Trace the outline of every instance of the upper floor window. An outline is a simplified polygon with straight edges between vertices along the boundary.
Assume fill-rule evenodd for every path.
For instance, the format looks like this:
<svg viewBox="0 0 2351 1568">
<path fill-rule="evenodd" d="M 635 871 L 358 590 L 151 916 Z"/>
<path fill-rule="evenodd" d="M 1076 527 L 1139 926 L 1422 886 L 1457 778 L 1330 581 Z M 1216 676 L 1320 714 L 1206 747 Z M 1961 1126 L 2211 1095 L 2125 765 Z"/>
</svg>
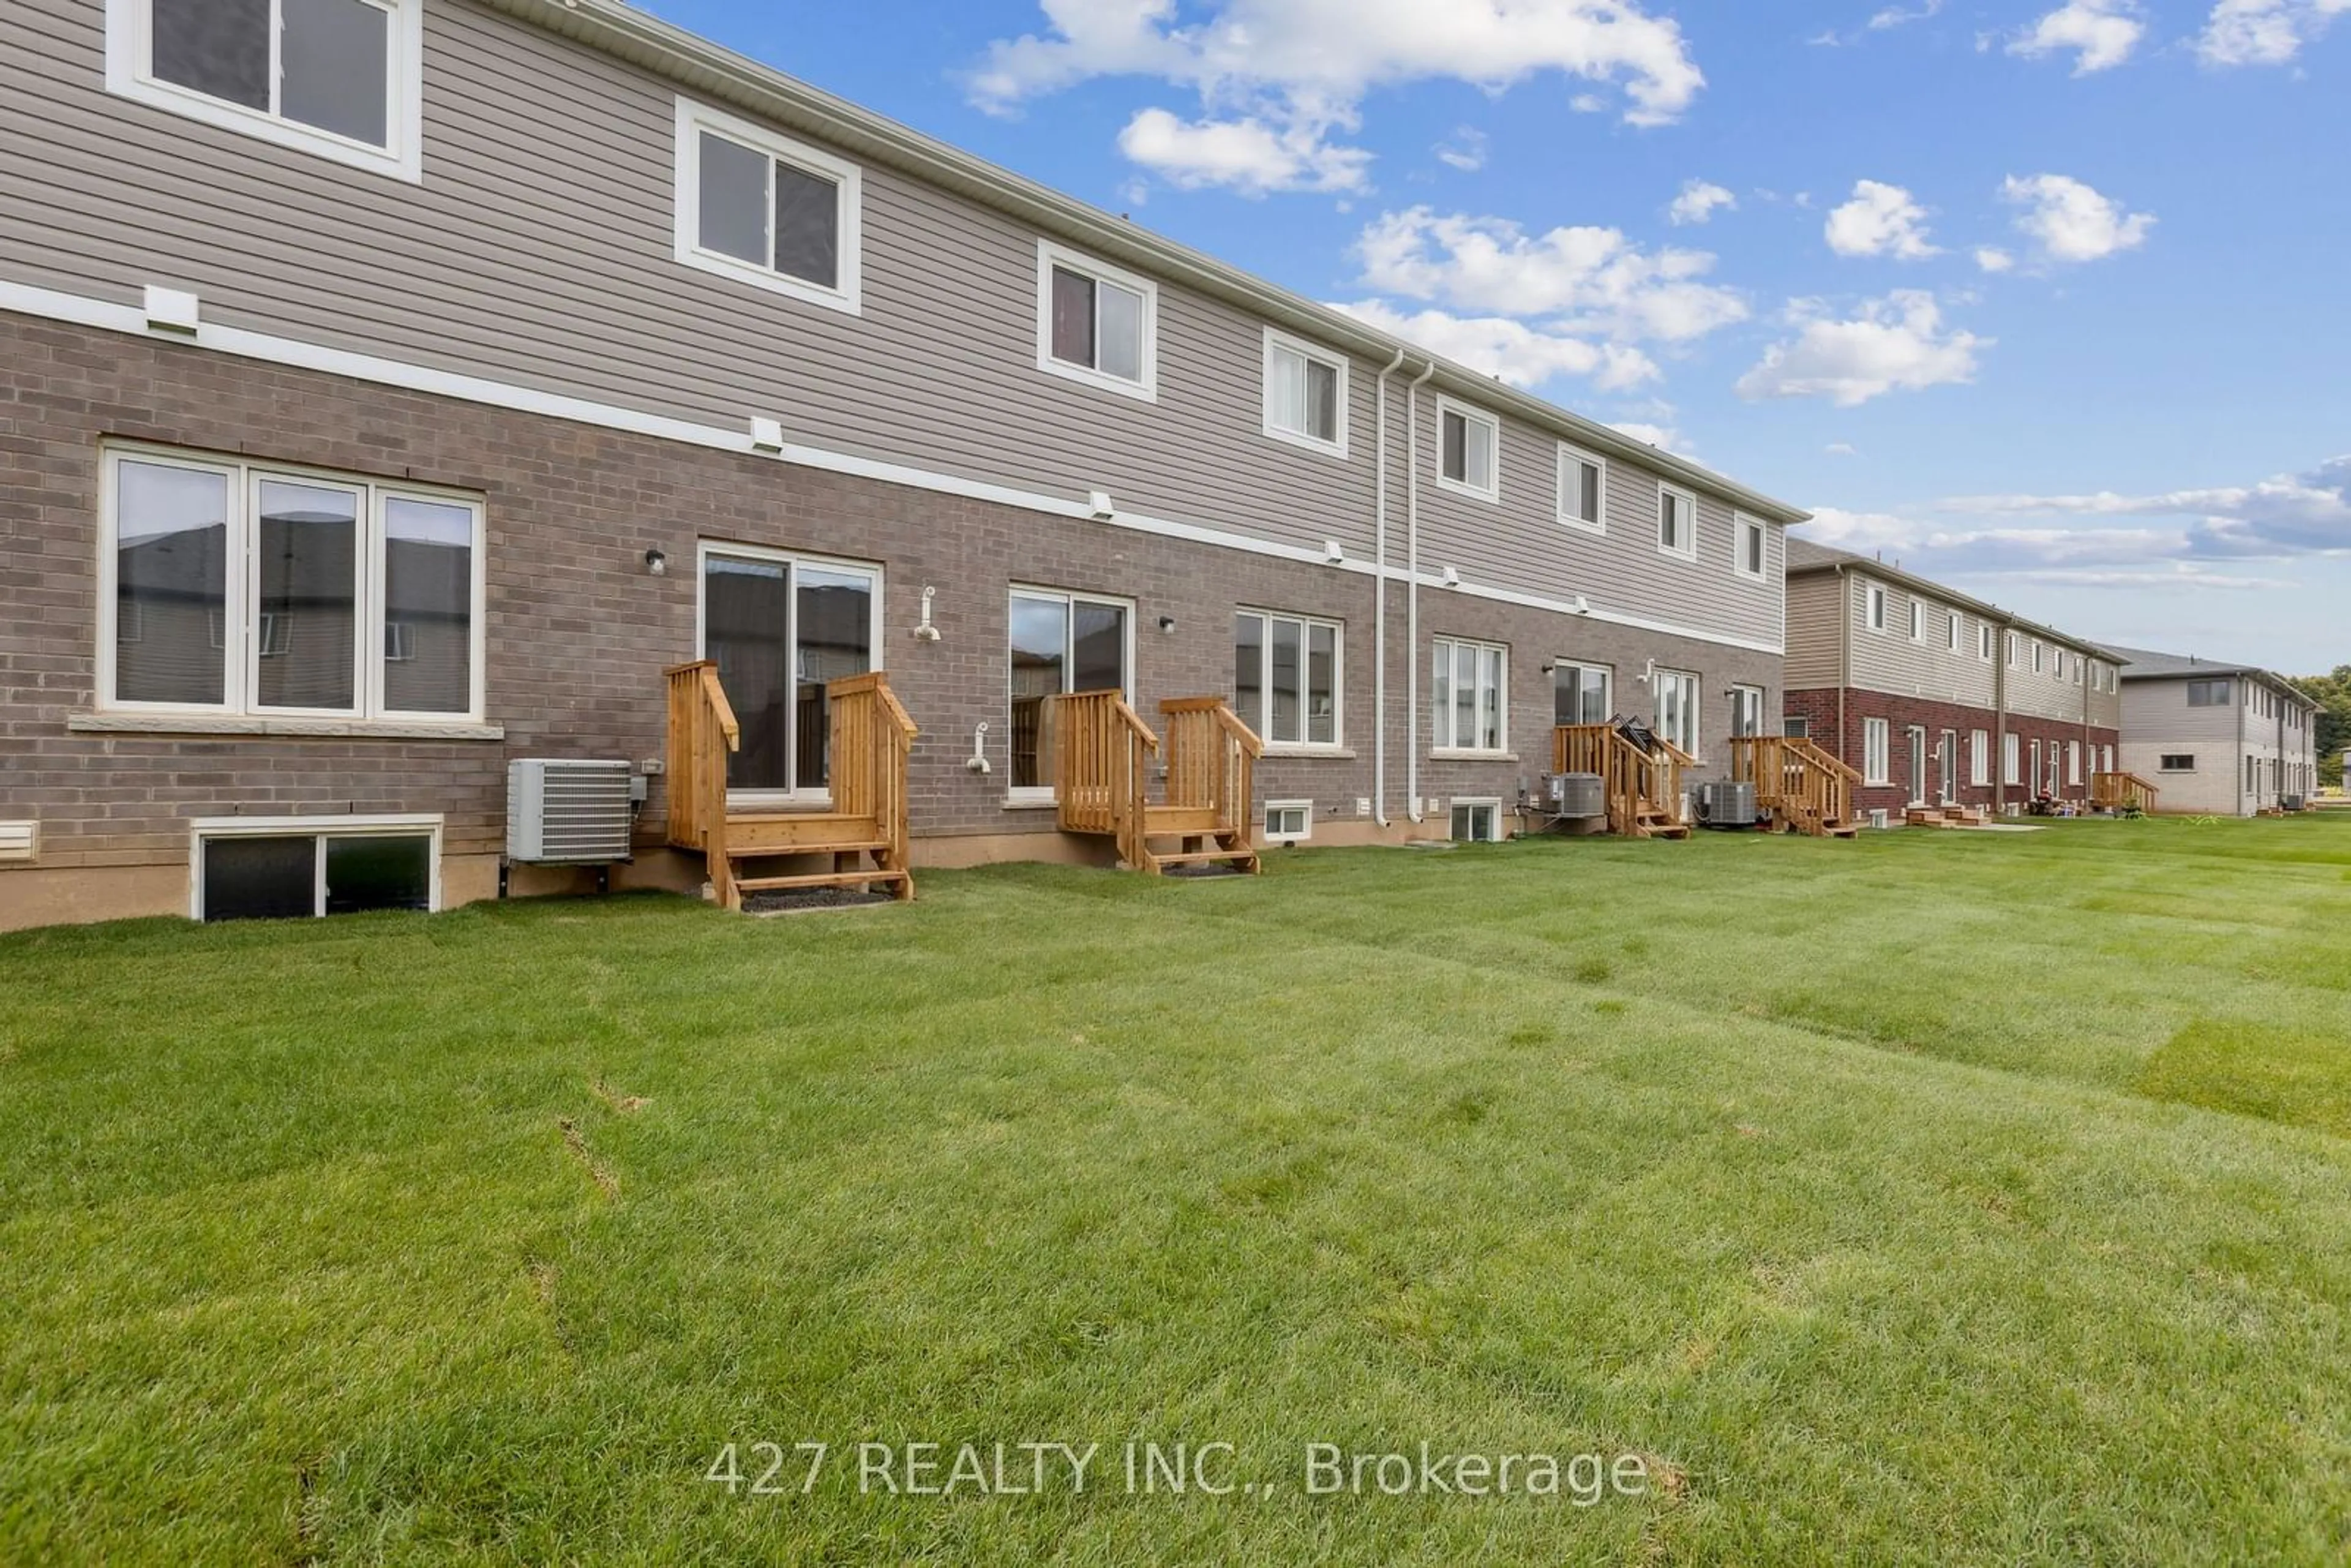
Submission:
<svg viewBox="0 0 2351 1568">
<path fill-rule="evenodd" d="M 1980 622 L 1978 628 L 1979 654 L 1983 662 L 1993 663 L 1996 657 L 1996 630 L 1989 623 Z"/>
<path fill-rule="evenodd" d="M 1909 635 L 1914 642 L 1922 643 L 1926 641 L 1928 616 L 1926 603 L 1914 596 L 1908 602 Z"/>
<path fill-rule="evenodd" d="M 1736 519 L 1737 549 L 1736 569 L 1742 575 L 1758 580 L 1765 577 L 1768 559 L 1768 538 L 1763 523 L 1742 517 Z"/>
<path fill-rule="evenodd" d="M 1344 458 L 1347 449 L 1348 362 L 1345 357 L 1268 329 L 1265 334 L 1264 431 L 1267 435 Z"/>
<path fill-rule="evenodd" d="M 762 128 L 682 99 L 676 104 L 675 190 L 676 193 L 675 256 L 679 261 L 806 301 L 852 313 L 859 311 L 861 177 L 856 165 Z"/>
<path fill-rule="evenodd" d="M 107 0 L 107 79 L 109 90 L 172 112 L 408 181 L 421 181 L 421 0 Z"/>
<path fill-rule="evenodd" d="M 1696 499 L 1691 493 L 1660 484 L 1659 491 L 1658 519 L 1658 548 L 1661 552 L 1695 559 L 1698 555 Z"/>
<path fill-rule="evenodd" d="M 104 707 L 230 715 L 477 722 L 482 709 L 481 504 L 475 499 L 348 476 L 138 447 L 109 450 L 104 465 L 99 695 Z"/>
<path fill-rule="evenodd" d="M 2228 706 L 2232 700 L 2231 683 L 2226 680 L 2191 681 L 2187 684 L 2187 701 L 2189 706 Z"/>
<path fill-rule="evenodd" d="M 1869 583 L 1865 585 L 1865 624 L 1870 631 L 1882 632 L 1887 629 L 1887 592 L 1882 585 Z"/>
<path fill-rule="evenodd" d="M 1039 250 L 1039 363 L 1041 370 L 1129 396 L 1155 401 L 1156 287 L 1150 281 L 1040 241 Z"/>
<path fill-rule="evenodd" d="M 1563 444 L 1558 448 L 1558 516 L 1562 524 L 1604 533 L 1605 466 L 1601 458 Z"/>
<path fill-rule="evenodd" d="M 1333 622 L 1242 610 L 1235 617 L 1235 711 L 1265 742 L 1282 747 L 1336 746 L 1341 738 L 1339 707 L 1341 627 Z"/>
<path fill-rule="evenodd" d="M 2031 647 L 2032 667 L 2034 674 L 2043 673 L 2045 665 L 2046 647 L 2038 638 L 2032 640 Z"/>
<path fill-rule="evenodd" d="M 1499 422 L 1494 416 L 1441 399 L 1438 405 L 1440 448 L 1439 484 L 1447 488 L 1490 501 L 1499 500 Z"/>
</svg>

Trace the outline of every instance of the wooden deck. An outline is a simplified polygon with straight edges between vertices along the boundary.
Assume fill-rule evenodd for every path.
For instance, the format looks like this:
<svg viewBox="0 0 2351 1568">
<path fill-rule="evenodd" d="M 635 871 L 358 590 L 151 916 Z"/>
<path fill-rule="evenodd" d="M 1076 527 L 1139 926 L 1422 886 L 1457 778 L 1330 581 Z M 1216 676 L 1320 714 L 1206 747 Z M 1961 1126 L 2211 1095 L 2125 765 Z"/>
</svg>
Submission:
<svg viewBox="0 0 2351 1568">
<path fill-rule="evenodd" d="M 1681 776 L 1696 760 L 1661 737 L 1653 737 L 1651 749 L 1644 750 L 1614 725 L 1557 726 L 1553 735 L 1552 772 L 1594 774 L 1602 779 L 1609 831 L 1625 837 L 1687 840 L 1692 831 L 1685 811 Z"/>
<path fill-rule="evenodd" d="M 2116 812 L 2135 810 L 2144 813 L 2154 813 L 2160 791 L 2158 787 L 2137 774 L 2126 771 L 2094 772 L 2090 781 L 2090 804 L 2093 809 Z"/>
<path fill-rule="evenodd" d="M 886 888 L 900 901 L 913 898 L 906 780 L 907 757 L 917 730 L 880 671 L 846 678 L 827 685 L 831 807 L 824 811 L 765 811 L 728 809 L 726 758 L 740 747 L 739 727 L 711 662 L 705 659 L 668 670 L 668 843 L 705 854 L 714 898 L 726 909 L 740 910 L 745 894 L 829 887 Z M 828 870 L 751 873 L 748 862 L 799 857 L 831 861 Z"/>
<path fill-rule="evenodd" d="M 1798 737 L 1759 736 L 1730 740 L 1731 778 L 1756 785 L 1758 810 L 1768 811 L 1779 831 L 1819 837 L 1855 838 L 1859 831 L 1852 795 L 1861 781 L 1860 774 L 1810 740 Z"/>
<path fill-rule="evenodd" d="M 1148 799 L 1152 760 L 1162 754 L 1162 739 L 1136 715 L 1121 692 L 1110 689 L 1053 697 L 1050 724 L 1060 828 L 1066 832 L 1112 837 L 1124 866 L 1152 875 L 1186 864 L 1223 864 L 1251 874 L 1262 869 L 1254 841 L 1254 764 L 1263 751 L 1260 740 L 1219 697 L 1172 698 L 1160 704 L 1165 726 L 1166 800 L 1155 803 Z"/>
</svg>

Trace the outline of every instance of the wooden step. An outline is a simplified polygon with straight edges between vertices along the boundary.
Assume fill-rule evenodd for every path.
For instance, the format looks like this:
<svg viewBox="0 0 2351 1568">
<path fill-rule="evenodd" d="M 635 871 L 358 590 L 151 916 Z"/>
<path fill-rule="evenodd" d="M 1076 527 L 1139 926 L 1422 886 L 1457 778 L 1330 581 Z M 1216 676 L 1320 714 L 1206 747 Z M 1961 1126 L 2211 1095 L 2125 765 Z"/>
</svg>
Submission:
<svg viewBox="0 0 2351 1568">
<path fill-rule="evenodd" d="M 904 870 L 871 870 L 737 879 L 735 884 L 739 893 L 746 894 L 827 886 L 904 883 L 911 873 Z"/>
<path fill-rule="evenodd" d="M 1161 866 L 1220 862 L 1249 862 L 1253 867 L 1259 860 L 1258 852 L 1251 848 L 1183 852 L 1153 854 L 1153 860 Z"/>
<path fill-rule="evenodd" d="M 1146 806 L 1144 829 L 1147 837 L 1194 836 L 1212 833 L 1227 827 L 1213 808 L 1179 808 L 1159 805 Z"/>
<path fill-rule="evenodd" d="M 882 837 L 881 826 L 872 815 L 851 815 L 825 812 L 729 812 L 725 822 L 729 852 L 820 852 L 828 849 L 869 843 Z"/>
<path fill-rule="evenodd" d="M 726 849 L 728 859 L 734 860 L 781 858 L 790 856 L 851 853 L 878 853 L 890 848 L 887 841 L 878 840 L 801 844 L 781 847 L 753 845 L 738 845 L 730 840 Z"/>
</svg>

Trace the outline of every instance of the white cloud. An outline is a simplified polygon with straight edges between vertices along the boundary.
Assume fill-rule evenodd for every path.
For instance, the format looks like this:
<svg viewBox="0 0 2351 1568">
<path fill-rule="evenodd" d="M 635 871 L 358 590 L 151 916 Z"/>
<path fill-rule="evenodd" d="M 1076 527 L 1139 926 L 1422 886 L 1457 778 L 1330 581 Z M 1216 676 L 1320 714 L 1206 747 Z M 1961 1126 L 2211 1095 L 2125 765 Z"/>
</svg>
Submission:
<svg viewBox="0 0 2351 1568">
<path fill-rule="evenodd" d="M 1363 149 L 1331 145 L 1326 139 L 1328 126 L 1293 123 L 1279 128 L 1258 119 L 1186 121 L 1162 108 L 1139 110 L 1119 136 L 1119 150 L 1133 162 L 1186 190 L 1225 185 L 1250 197 L 1285 191 L 1350 192 L 1365 189 L 1371 154 Z"/>
<path fill-rule="evenodd" d="M 2148 214 L 2126 214 L 2122 205 L 2084 183 L 2066 176 L 2044 173 L 2028 178 L 2008 177 L 2001 191 L 2003 200 L 2026 209 L 2016 220 L 2017 228 L 2036 241 L 2045 257 L 2063 264 L 2098 260 L 2140 246 L 2158 220 Z"/>
<path fill-rule="evenodd" d="M 2147 29 L 2138 0 L 2069 0 L 2063 7 L 2042 16 L 2033 26 L 2009 43 L 2009 53 L 2036 59 L 2067 49 L 2075 51 L 2074 76 L 2085 76 L 2121 65 L 2131 56 Z"/>
<path fill-rule="evenodd" d="M 1695 456 L 1695 449 L 1676 427 L 1649 422 L 1633 421 L 1621 421 L 1612 423 L 1610 427 L 1635 440 L 1665 451 L 1686 456 Z"/>
<path fill-rule="evenodd" d="M 1915 22 L 1932 18 L 1942 9 L 1943 0 L 1926 0 L 1916 10 L 1906 10 L 1897 5 L 1890 6 L 1873 15 L 1865 25 L 1868 31 L 1886 31 Z"/>
<path fill-rule="evenodd" d="M 990 112 L 1011 112 L 1026 100 L 1106 75 L 1151 77 L 1197 92 L 1203 117 L 1188 122 L 1162 108 L 1138 114 L 1119 140 L 1123 151 L 1182 184 L 1230 186 L 1252 194 L 1279 190 L 1347 191 L 1361 188 L 1371 155 L 1364 149 L 1332 144 L 1333 131 L 1355 129 L 1357 106 L 1371 90 L 1422 79 L 1453 79 L 1495 92 L 1549 71 L 1611 90 L 1627 124 L 1670 124 L 1687 110 L 1705 83 L 1676 21 L 1646 14 L 1641 0 L 1454 0 L 1441 7 L 1416 0 L 1208 0 L 1179 8 L 1177 0 L 1040 0 L 1046 26 L 1040 32 L 993 42 L 966 79 L 972 101 Z M 1587 89 L 1573 106 L 1605 109 L 1609 101 Z"/>
<path fill-rule="evenodd" d="M 1773 345 L 1735 386 L 1740 396 L 1750 400 L 1824 396 L 1841 407 L 1852 407 L 1888 392 L 1970 382 L 1977 371 L 1977 353 L 1993 345 L 1991 340 L 1945 326 L 1935 296 L 1920 290 L 1896 290 L 1883 299 L 1865 301 L 1852 319 L 1836 319 L 1817 301 L 1796 301 L 1790 306 L 1789 319 L 1798 329 L 1794 339 Z"/>
<path fill-rule="evenodd" d="M 1457 129 L 1451 140 L 1435 148 L 1436 156 L 1449 166 L 1464 172 L 1474 172 L 1483 168 L 1488 157 L 1489 139 L 1485 131 L 1472 127 L 1463 126 Z"/>
<path fill-rule="evenodd" d="M 1685 183 L 1679 193 L 1667 209 L 1668 221 L 1676 226 L 1707 224 L 1717 209 L 1736 210 L 1737 197 L 1726 188 L 1694 177 Z"/>
<path fill-rule="evenodd" d="M 1997 246 L 1979 246 L 1973 253 L 1975 261 L 1980 269 L 1990 274 L 2001 274 L 2011 270 L 2014 265 L 2014 258 L 2009 251 Z"/>
<path fill-rule="evenodd" d="M 1690 340 L 1748 317 L 1748 305 L 1735 290 L 1701 281 L 1715 265 L 1711 254 L 1677 248 L 1645 252 L 1613 227 L 1561 227 L 1532 237 L 1507 219 L 1439 214 L 1423 206 L 1384 215 L 1365 228 L 1359 243 L 1365 283 L 1382 292 L 1472 310 L 1521 318 L 1550 318 L 1564 333 L 1598 335 L 1616 342 Z"/>
<path fill-rule="evenodd" d="M 1659 376 L 1657 365 L 1640 350 L 1615 344 L 1599 344 L 1564 333 L 1541 329 L 1500 316 L 1465 317 L 1433 308 L 1406 314 L 1380 300 L 1333 304 L 1334 308 L 1370 325 L 1476 371 L 1521 387 L 1536 386 L 1561 375 L 1588 378 L 1605 390 L 1632 388 Z"/>
<path fill-rule="evenodd" d="M 1846 256 L 1890 256 L 1897 259 L 1922 259 L 1939 253 L 1928 240 L 1927 210 L 1915 202 L 1907 189 L 1867 179 L 1857 181 L 1851 199 L 1830 212 L 1823 232 L 1831 250 Z"/>
<path fill-rule="evenodd" d="M 2318 37 L 2335 16 L 2351 13 L 2351 0 L 2218 0 L 2195 47 L 2204 63 L 2220 67 L 2284 64 L 2295 57 L 2304 45 Z"/>
<path fill-rule="evenodd" d="M 1848 443 L 1838 442 L 1829 444 L 1824 449 L 1825 454 L 1834 456 L 1855 456 L 1859 455 L 1857 447 Z"/>
<path fill-rule="evenodd" d="M 2351 554 L 2351 455 L 2333 458 L 2303 474 L 2277 476 L 2248 486 L 2183 489 L 2151 495 L 2128 495 L 2112 491 L 2066 495 L 1996 495 L 1953 497 L 1938 504 L 1945 511 L 1992 515 L 2070 515 L 2092 517 L 2185 517 L 2197 520 L 2188 538 L 2199 555 L 2237 559 L 2273 559 L 2299 554 Z"/>
<path fill-rule="evenodd" d="M 2290 586 L 2275 580 L 2245 576 L 2226 563 L 2199 559 L 2184 530 L 2152 528 L 1972 528 L 1953 527 L 1939 518 L 1908 514 L 1855 512 L 1833 507 L 1813 507 L 1814 521 L 1803 526 L 1800 538 L 1893 561 L 1930 577 L 1950 580 L 1980 579 L 2085 589 L 2212 589 L 2241 591 Z"/>
</svg>

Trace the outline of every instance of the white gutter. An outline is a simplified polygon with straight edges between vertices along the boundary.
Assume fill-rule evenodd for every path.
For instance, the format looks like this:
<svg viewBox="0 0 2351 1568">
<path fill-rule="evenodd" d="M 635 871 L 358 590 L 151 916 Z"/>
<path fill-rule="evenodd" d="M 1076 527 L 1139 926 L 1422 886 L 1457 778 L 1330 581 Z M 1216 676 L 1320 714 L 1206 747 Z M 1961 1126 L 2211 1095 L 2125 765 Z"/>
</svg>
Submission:
<svg viewBox="0 0 2351 1568">
<path fill-rule="evenodd" d="M 1388 379 L 1405 364 L 1405 352 L 1399 347 L 1392 361 L 1377 376 L 1377 428 L 1375 470 L 1375 649 L 1374 729 L 1374 822 L 1383 829 L 1389 825 L 1386 800 L 1387 668 L 1386 636 L 1388 442 Z"/>
<path fill-rule="evenodd" d="M 1416 824 L 1424 821 L 1423 802 L 1418 793 L 1419 729 L 1419 702 L 1417 678 L 1420 643 L 1418 612 L 1418 531 L 1417 390 L 1436 373 L 1437 366 L 1433 359 L 1419 375 L 1407 384 L 1405 449 L 1407 466 L 1407 818 Z"/>
</svg>

